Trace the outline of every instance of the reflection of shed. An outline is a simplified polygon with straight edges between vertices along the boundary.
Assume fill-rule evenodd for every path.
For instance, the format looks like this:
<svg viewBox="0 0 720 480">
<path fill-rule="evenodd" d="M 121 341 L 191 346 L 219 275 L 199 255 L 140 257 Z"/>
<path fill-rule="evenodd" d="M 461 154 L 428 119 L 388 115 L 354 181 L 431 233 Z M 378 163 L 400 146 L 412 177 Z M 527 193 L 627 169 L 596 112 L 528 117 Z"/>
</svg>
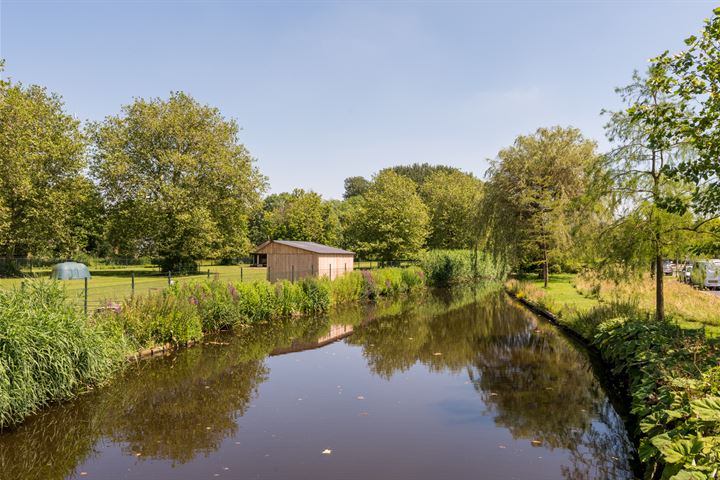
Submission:
<svg viewBox="0 0 720 480">
<path fill-rule="evenodd" d="M 337 248 L 312 242 L 298 241 L 270 240 L 260 245 L 253 254 L 254 264 L 267 266 L 267 277 L 269 281 L 284 279 L 293 280 L 308 276 L 325 276 L 333 279 L 353 270 L 355 253 Z"/>
</svg>

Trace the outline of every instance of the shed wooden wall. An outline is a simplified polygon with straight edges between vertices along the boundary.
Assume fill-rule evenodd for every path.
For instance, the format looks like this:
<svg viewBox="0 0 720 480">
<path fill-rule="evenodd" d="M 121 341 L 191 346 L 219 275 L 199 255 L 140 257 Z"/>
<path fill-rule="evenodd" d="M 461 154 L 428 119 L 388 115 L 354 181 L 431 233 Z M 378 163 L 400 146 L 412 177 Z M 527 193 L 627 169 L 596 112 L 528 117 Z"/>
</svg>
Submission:
<svg viewBox="0 0 720 480">
<path fill-rule="evenodd" d="M 337 278 L 337 277 L 353 271 L 354 265 L 354 255 L 321 255 L 317 255 L 317 270 L 320 276 L 327 276 L 331 279 Z"/>
<path fill-rule="evenodd" d="M 272 282 L 283 279 L 291 280 L 311 276 L 327 276 L 333 279 L 353 270 L 354 262 L 354 256 L 350 254 L 346 255 L 324 255 L 281 244 L 271 243 L 261 250 L 267 254 L 267 279 Z"/>
</svg>

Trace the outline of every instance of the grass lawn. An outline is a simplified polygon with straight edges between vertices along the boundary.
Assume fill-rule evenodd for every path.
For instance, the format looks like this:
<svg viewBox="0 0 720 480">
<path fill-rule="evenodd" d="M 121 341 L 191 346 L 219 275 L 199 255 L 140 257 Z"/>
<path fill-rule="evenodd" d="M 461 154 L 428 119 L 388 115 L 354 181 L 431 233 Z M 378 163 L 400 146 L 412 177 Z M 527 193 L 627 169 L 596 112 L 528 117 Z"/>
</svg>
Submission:
<svg viewBox="0 0 720 480">
<path fill-rule="evenodd" d="M 88 310 L 91 311 L 111 301 L 119 302 L 128 297 L 132 294 L 132 274 L 135 273 L 135 294 L 137 295 L 160 290 L 168 286 L 168 278 L 166 274 L 161 274 L 156 266 L 132 266 L 120 268 L 90 268 L 92 277 L 88 283 Z M 208 280 L 208 270 L 210 278 L 219 280 L 237 282 L 241 281 L 241 266 L 234 265 L 230 266 L 213 266 L 201 267 L 203 273 L 196 275 L 172 276 L 173 282 L 186 282 L 194 280 Z M 78 308 L 82 308 L 84 284 L 83 280 L 63 281 L 69 298 Z M 242 281 L 264 280 L 266 276 L 266 269 L 242 266 Z M 0 289 L 19 288 L 24 279 L 18 278 L 0 278 Z M 50 270 L 45 271 L 33 271 L 34 275 L 40 277 L 48 277 Z"/>
<path fill-rule="evenodd" d="M 531 297 L 541 296 L 545 304 L 550 306 L 550 310 L 565 316 L 575 311 L 584 312 L 610 300 L 614 297 L 628 300 L 633 299 L 642 310 L 653 311 L 654 303 L 654 285 L 651 280 L 647 279 L 619 287 L 615 287 L 608 282 L 602 282 L 599 297 L 589 295 L 588 282 L 577 278 L 571 274 L 559 274 L 550 276 L 548 288 L 544 289 L 542 279 L 538 278 L 525 279 L 524 282 L 531 284 L 534 292 L 529 292 Z M 668 276 L 665 283 L 666 303 L 666 311 L 682 328 L 694 330 L 704 328 L 708 337 L 716 338 L 720 336 L 720 299 L 681 283 Z"/>
</svg>

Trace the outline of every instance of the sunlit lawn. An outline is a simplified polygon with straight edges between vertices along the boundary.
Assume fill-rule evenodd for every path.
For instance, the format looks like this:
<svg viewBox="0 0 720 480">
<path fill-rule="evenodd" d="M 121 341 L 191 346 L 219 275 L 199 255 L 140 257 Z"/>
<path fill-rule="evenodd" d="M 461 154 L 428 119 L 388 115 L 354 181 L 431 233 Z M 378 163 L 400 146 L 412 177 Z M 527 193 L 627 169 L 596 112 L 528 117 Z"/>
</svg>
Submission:
<svg viewBox="0 0 720 480">
<path fill-rule="evenodd" d="M 149 266 L 134 266 L 118 268 L 91 268 L 92 277 L 88 283 L 88 305 L 90 310 L 100 307 L 111 301 L 120 301 L 128 297 L 133 293 L 132 286 L 132 273 L 135 272 L 135 294 L 139 295 L 153 291 L 158 291 L 168 286 L 170 280 L 181 283 L 196 280 L 218 279 L 224 281 L 240 282 L 241 278 L 241 265 L 224 266 L 213 266 L 201 267 L 202 274 L 194 275 L 177 276 L 173 274 L 169 280 L 167 274 L 160 273 L 157 267 Z M 83 280 L 63 281 L 69 298 L 76 305 L 82 308 L 84 284 Z M 266 278 L 266 268 L 242 266 L 242 281 L 249 281 L 262 280 Z M 19 278 L 0 278 L 0 289 L 7 288 L 19 288 L 24 280 Z M 38 277 L 49 277 L 50 269 L 36 270 L 32 273 Z"/>
<path fill-rule="evenodd" d="M 625 284 L 617 285 L 611 282 L 601 282 L 600 294 L 596 297 L 590 296 L 590 281 L 568 274 L 551 275 L 548 288 L 544 290 L 542 278 L 524 279 L 543 290 L 544 296 L 562 309 L 570 309 L 580 311 L 587 311 L 603 302 L 618 299 L 635 302 L 643 310 L 654 311 L 655 292 L 653 280 L 648 278 Z M 665 278 L 666 313 L 683 328 L 692 329 L 705 328 L 709 337 L 720 337 L 720 298 L 695 289 L 669 276 Z"/>
</svg>

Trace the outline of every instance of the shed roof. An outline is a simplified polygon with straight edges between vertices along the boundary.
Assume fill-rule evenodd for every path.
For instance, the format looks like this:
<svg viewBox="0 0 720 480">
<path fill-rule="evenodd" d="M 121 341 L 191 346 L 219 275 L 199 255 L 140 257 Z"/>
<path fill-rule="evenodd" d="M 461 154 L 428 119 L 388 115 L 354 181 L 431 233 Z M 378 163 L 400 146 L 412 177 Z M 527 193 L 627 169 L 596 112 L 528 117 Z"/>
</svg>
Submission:
<svg viewBox="0 0 720 480">
<path fill-rule="evenodd" d="M 270 240 L 260 245 L 259 245 L 254 253 L 259 253 L 265 247 L 272 243 L 275 243 L 288 246 L 315 253 L 321 254 L 344 255 L 354 255 L 354 252 L 313 242 L 302 241 L 274 240 Z"/>
</svg>

